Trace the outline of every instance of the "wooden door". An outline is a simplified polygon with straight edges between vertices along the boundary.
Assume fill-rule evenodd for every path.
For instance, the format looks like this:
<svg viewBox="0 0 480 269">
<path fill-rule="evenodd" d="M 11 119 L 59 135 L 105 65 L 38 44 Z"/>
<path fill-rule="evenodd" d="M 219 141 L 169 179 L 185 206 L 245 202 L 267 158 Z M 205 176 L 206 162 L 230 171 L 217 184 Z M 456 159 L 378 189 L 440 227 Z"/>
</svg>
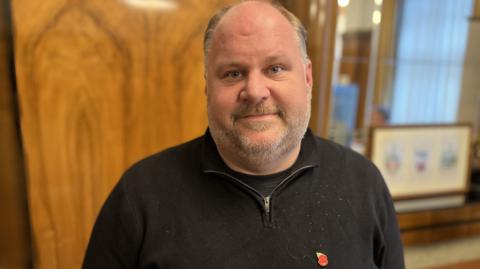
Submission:
<svg viewBox="0 0 480 269">
<path fill-rule="evenodd" d="M 207 126 L 204 91 L 202 41 L 205 25 L 213 11 L 231 1 L 226 0 L 210 1 L 197 0 L 157 1 L 168 5 L 144 7 L 146 2 L 156 4 L 152 1 L 130 0 L 12 0 L 14 28 L 15 56 L 22 132 L 26 161 L 28 196 L 33 237 L 35 268 L 79 268 L 95 217 L 106 197 L 125 169 L 140 158 L 165 148 L 201 135 Z"/>
</svg>

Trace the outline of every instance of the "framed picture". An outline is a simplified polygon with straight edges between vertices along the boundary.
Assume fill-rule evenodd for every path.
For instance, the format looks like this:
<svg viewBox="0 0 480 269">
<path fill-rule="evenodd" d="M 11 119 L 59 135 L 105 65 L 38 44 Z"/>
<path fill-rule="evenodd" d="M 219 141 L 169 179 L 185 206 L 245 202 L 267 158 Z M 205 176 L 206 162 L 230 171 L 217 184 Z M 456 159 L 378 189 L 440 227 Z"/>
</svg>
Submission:
<svg viewBox="0 0 480 269">
<path fill-rule="evenodd" d="M 439 196 L 464 194 L 468 192 L 469 184 L 470 162 L 471 126 L 466 124 L 458 125 L 421 125 L 389 126 L 373 128 L 370 133 L 370 139 L 367 154 L 380 170 L 385 179 L 393 198 L 395 201 Z"/>
</svg>

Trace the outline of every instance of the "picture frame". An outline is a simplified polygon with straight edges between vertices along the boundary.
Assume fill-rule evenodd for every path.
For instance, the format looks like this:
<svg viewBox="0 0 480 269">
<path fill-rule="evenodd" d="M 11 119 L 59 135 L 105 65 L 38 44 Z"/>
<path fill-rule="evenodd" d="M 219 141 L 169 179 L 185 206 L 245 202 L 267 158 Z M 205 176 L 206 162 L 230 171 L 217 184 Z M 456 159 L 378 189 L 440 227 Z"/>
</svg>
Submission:
<svg viewBox="0 0 480 269">
<path fill-rule="evenodd" d="M 466 124 L 443 124 L 441 125 L 398 125 L 375 127 L 371 129 L 367 151 L 367 155 L 379 169 L 383 176 L 395 202 L 399 201 L 440 197 L 464 197 L 469 189 L 469 180 L 471 157 L 472 125 Z"/>
</svg>

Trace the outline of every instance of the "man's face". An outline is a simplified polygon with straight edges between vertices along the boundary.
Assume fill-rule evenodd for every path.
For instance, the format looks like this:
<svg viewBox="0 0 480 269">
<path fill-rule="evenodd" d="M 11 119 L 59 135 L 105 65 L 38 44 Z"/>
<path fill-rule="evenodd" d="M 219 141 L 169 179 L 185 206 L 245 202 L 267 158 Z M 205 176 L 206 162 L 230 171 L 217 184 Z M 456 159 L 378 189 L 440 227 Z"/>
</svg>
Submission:
<svg viewBox="0 0 480 269">
<path fill-rule="evenodd" d="M 212 38 L 206 73 L 207 84 L 206 88 L 209 124 L 212 135 L 217 145 L 239 154 L 255 157 L 261 154 L 275 158 L 277 154 L 282 154 L 298 145 L 306 130 L 310 115 L 310 109 L 312 78 L 310 61 L 303 57 L 293 28 L 287 20 L 276 10 L 269 10 L 269 13 L 254 10 L 250 12 L 246 11 L 242 14 L 234 10 L 231 14 L 227 13 L 218 26 Z M 254 12 L 263 13 L 262 17 Z"/>
</svg>

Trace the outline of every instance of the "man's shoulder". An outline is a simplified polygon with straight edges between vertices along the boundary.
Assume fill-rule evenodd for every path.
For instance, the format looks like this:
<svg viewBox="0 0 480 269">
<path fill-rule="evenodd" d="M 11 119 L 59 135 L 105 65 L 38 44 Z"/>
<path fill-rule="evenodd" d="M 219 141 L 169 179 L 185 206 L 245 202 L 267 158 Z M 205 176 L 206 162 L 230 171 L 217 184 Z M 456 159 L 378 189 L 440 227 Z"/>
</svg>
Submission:
<svg viewBox="0 0 480 269">
<path fill-rule="evenodd" d="M 320 165 L 320 170 L 327 174 L 327 178 L 331 180 L 331 184 L 347 191 L 349 195 L 353 195 L 362 201 L 367 201 L 364 199 L 374 199 L 371 197 L 384 197 L 381 193 L 388 195 L 388 190 L 380 171 L 374 163 L 366 157 L 342 145 L 336 143 L 332 141 L 316 137 L 315 140 L 317 150 L 317 154 L 323 156 Z"/>
<path fill-rule="evenodd" d="M 323 138 L 315 136 L 315 146 L 317 153 L 324 156 L 324 160 L 326 159 L 340 164 L 343 169 L 347 169 L 355 171 L 361 170 L 365 170 L 369 171 L 373 173 L 377 173 L 377 169 L 374 163 L 365 156 L 345 146 L 339 144 L 333 141 Z"/>
<path fill-rule="evenodd" d="M 352 160 L 363 162 L 370 162 L 366 157 L 351 149 L 345 146 L 333 141 L 322 137 L 314 136 L 315 146 L 316 151 L 320 152 L 327 155 L 331 154 L 338 155 L 348 158 Z"/>
<path fill-rule="evenodd" d="M 179 169 L 190 169 L 194 166 L 199 163 L 200 159 L 201 151 L 204 139 L 204 135 L 175 146 L 170 147 L 143 158 L 136 162 L 127 169 L 124 175 L 124 177 L 144 175 L 159 174 L 169 173 L 173 171 L 178 172 Z"/>
<path fill-rule="evenodd" d="M 331 140 L 317 136 L 314 136 L 314 139 L 317 151 L 322 151 L 328 153 L 341 154 L 345 154 L 347 150 L 349 149 L 344 146 L 337 143 Z"/>
</svg>

